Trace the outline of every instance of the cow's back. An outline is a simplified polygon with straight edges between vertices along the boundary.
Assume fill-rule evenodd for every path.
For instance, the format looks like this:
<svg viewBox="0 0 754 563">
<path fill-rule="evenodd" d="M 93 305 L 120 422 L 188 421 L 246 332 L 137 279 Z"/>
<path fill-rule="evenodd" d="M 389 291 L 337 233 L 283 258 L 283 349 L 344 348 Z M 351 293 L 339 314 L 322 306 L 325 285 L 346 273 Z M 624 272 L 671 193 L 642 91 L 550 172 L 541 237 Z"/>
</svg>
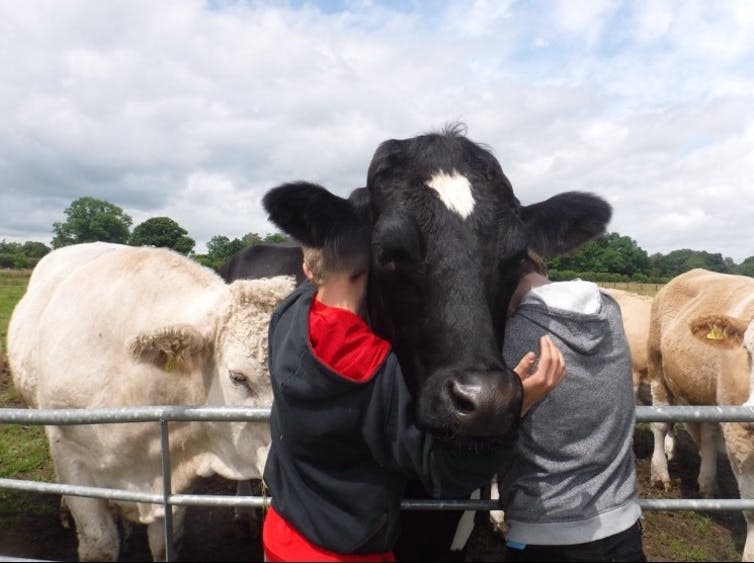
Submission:
<svg viewBox="0 0 754 563">
<path fill-rule="evenodd" d="M 624 328 L 630 349 L 633 375 L 635 388 L 647 380 L 647 349 L 652 301 L 651 297 L 617 289 L 602 288 L 603 292 L 607 293 L 615 299 L 620 307 Z"/>
<path fill-rule="evenodd" d="M 238 279 L 256 279 L 281 275 L 292 275 L 296 277 L 297 283 L 301 283 L 304 278 L 302 267 L 303 257 L 302 249 L 299 245 L 291 243 L 279 243 L 275 244 L 259 244 L 248 246 L 234 255 L 217 270 L 220 276 L 228 283 Z"/>
<path fill-rule="evenodd" d="M 93 243 L 65 247 L 49 253 L 38 262 L 31 275 L 25 293 L 14 308 L 8 327 L 8 359 L 15 387 L 29 406 L 37 407 L 37 385 L 38 369 L 35 361 L 41 344 L 38 334 L 41 319 L 59 284 L 68 277 L 74 275 L 79 268 L 103 254 L 116 250 L 119 246 L 106 243 Z"/>
<path fill-rule="evenodd" d="M 754 279 L 699 269 L 695 269 L 675 277 L 659 291 L 652 303 L 648 349 L 651 377 L 661 377 L 664 383 L 674 396 L 685 403 L 703 405 L 743 403 L 748 396 L 748 379 L 738 375 L 746 375 L 746 354 L 743 348 L 712 348 L 699 341 L 692 333 L 691 326 L 696 320 L 712 315 L 727 315 L 733 317 L 752 318 L 754 314 Z M 728 398 L 721 403 L 719 399 L 721 392 Z"/>
<path fill-rule="evenodd" d="M 227 291 L 224 282 L 213 272 L 168 250 L 97 244 L 83 244 L 52 252 L 47 263 L 40 262 L 41 269 L 34 272 L 26 294 L 13 314 L 14 333 L 9 335 L 9 353 L 15 382 L 30 405 L 45 408 L 74 408 L 116 406 L 141 404 L 197 402 L 201 397 L 189 396 L 204 387 L 200 381 L 177 386 L 155 368 L 142 364 L 136 365 L 128 350 L 129 339 L 136 333 L 180 323 L 209 326 L 214 302 Z"/>
</svg>

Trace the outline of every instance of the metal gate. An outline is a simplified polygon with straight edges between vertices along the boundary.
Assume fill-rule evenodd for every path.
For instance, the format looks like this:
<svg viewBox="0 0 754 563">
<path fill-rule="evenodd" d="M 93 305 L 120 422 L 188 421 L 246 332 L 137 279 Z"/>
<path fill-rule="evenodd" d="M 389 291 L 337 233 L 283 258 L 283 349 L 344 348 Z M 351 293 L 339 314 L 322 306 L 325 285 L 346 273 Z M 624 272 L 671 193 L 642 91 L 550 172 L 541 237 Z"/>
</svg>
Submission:
<svg viewBox="0 0 754 563">
<path fill-rule="evenodd" d="M 115 500 L 159 504 L 164 506 L 165 517 L 166 561 L 173 561 L 173 526 L 171 505 L 250 507 L 263 508 L 270 498 L 255 496 L 172 494 L 169 447 L 169 423 L 176 421 L 267 421 L 270 413 L 270 408 L 155 406 L 140 407 L 97 409 L 0 409 L 0 423 L 31 425 L 60 425 L 147 422 L 152 421 L 159 424 L 161 443 L 163 492 L 161 494 L 134 492 L 123 490 L 4 478 L 0 478 L 0 488 L 43 493 L 100 498 Z M 636 422 L 754 422 L 754 406 L 636 406 Z M 727 511 L 754 510 L 754 499 L 643 499 L 639 501 L 643 510 Z M 481 499 L 477 500 L 418 500 L 407 499 L 402 501 L 401 508 L 405 510 L 495 510 L 501 508 L 497 501 Z"/>
</svg>

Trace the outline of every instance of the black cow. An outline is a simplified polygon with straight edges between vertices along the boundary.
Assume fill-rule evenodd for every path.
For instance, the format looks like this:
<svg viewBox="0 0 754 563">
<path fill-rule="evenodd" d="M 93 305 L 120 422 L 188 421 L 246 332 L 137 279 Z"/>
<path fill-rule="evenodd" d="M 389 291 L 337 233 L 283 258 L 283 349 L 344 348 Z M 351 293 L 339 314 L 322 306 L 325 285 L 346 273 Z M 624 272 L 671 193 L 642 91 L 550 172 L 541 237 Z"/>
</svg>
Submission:
<svg viewBox="0 0 754 563">
<path fill-rule="evenodd" d="M 275 276 L 282 272 L 294 275 L 298 284 L 305 279 L 302 268 L 303 257 L 301 247 L 295 243 L 276 243 L 274 244 L 257 244 L 246 247 L 234 255 L 217 270 L 220 275 L 228 284 L 237 279 L 255 279 Z"/>
<path fill-rule="evenodd" d="M 517 279 L 517 269 L 530 250 L 544 257 L 565 253 L 603 233 L 612 213 L 606 201 L 588 193 L 566 192 L 534 205 L 521 205 L 495 157 L 488 150 L 466 138 L 462 127 L 450 126 L 441 133 L 431 133 L 404 140 L 387 140 L 378 147 L 369 166 L 366 187 L 354 190 L 347 200 L 331 194 L 324 198 L 320 187 L 301 183 L 279 186 L 289 197 L 272 197 L 273 207 L 268 209 L 278 225 L 294 238 L 304 230 L 327 228 L 329 218 L 337 219 L 340 206 L 349 205 L 371 226 L 373 255 L 369 281 L 368 312 L 374 331 L 392 343 L 415 399 L 418 424 L 458 448 L 488 447 L 505 434 L 518 420 L 522 388 L 517 377 L 501 358 L 506 308 Z M 417 532 L 404 522 L 402 539 L 395 552 L 403 560 L 447 560 L 452 531 Z M 403 512 L 418 523 L 428 524 L 429 513 Z M 459 515 L 447 511 L 441 516 L 455 525 Z M 293 273 L 299 274 L 300 260 Z"/>
</svg>

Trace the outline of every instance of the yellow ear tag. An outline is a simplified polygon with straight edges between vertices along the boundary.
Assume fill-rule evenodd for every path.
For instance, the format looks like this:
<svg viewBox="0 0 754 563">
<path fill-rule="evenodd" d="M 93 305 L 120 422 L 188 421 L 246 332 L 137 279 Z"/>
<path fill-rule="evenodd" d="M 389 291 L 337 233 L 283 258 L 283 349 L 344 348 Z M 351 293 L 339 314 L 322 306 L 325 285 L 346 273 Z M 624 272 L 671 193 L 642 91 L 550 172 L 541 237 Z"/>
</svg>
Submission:
<svg viewBox="0 0 754 563">
<path fill-rule="evenodd" d="M 165 371 L 169 373 L 175 370 L 177 362 L 176 358 L 173 354 L 167 358 L 165 365 Z"/>
<path fill-rule="evenodd" d="M 706 336 L 707 339 L 712 340 L 724 340 L 725 336 L 724 331 L 721 330 L 719 326 L 713 325 L 710 330 Z"/>
</svg>

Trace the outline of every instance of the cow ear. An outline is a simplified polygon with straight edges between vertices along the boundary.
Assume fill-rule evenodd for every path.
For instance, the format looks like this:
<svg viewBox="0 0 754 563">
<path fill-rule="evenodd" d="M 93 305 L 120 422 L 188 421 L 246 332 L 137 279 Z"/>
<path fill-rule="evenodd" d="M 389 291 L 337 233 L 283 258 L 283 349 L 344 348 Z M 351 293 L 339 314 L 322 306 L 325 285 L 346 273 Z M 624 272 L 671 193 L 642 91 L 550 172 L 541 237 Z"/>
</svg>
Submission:
<svg viewBox="0 0 754 563">
<path fill-rule="evenodd" d="M 707 315 L 693 319 L 690 324 L 690 330 L 695 337 L 706 344 L 720 348 L 734 348 L 739 347 L 743 344 L 744 335 L 750 322 L 739 318 L 731 317 L 724 315 Z"/>
<path fill-rule="evenodd" d="M 286 233 L 307 247 L 323 247 L 326 241 L 336 239 L 344 232 L 361 223 L 352 205 L 348 200 L 333 194 L 323 187 L 312 183 L 298 182 L 280 185 L 268 191 L 263 198 L 262 203 L 272 222 Z"/>
<path fill-rule="evenodd" d="M 190 325 L 175 325 L 140 334 L 131 339 L 128 346 L 133 357 L 142 362 L 150 363 L 167 372 L 188 373 L 206 354 L 210 346 L 209 341 Z"/>
<path fill-rule="evenodd" d="M 371 196 L 366 186 L 353 190 L 348 199 L 352 206 L 356 214 L 364 223 L 373 224 L 373 216 L 371 208 Z"/>
<path fill-rule="evenodd" d="M 607 225 L 612 215 L 612 208 L 605 200 L 592 194 L 580 192 L 566 192 L 539 203 L 522 207 L 522 218 L 526 226 L 529 248 L 541 256 L 548 257 L 556 256 L 568 252 L 605 233 Z"/>
<path fill-rule="evenodd" d="M 245 279 L 234 280 L 230 285 L 231 299 L 234 304 L 245 307 L 250 306 L 255 307 L 267 313 L 271 313 L 280 302 L 295 289 L 295 278 L 291 276 L 275 276 L 275 277 L 255 279 L 251 280 Z"/>
</svg>

